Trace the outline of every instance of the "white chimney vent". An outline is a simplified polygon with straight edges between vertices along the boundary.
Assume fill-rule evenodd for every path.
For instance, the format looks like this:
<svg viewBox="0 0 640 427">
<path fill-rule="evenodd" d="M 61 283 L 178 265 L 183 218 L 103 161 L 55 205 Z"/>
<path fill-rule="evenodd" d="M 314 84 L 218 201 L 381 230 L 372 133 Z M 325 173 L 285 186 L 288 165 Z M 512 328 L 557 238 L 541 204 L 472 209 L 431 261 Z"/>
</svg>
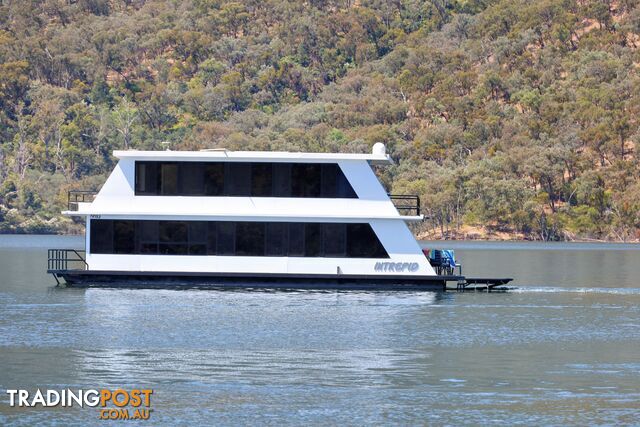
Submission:
<svg viewBox="0 0 640 427">
<path fill-rule="evenodd" d="M 374 144 L 372 150 L 372 154 L 377 155 L 385 156 L 386 154 L 386 148 L 384 144 L 380 142 L 378 142 Z"/>
</svg>

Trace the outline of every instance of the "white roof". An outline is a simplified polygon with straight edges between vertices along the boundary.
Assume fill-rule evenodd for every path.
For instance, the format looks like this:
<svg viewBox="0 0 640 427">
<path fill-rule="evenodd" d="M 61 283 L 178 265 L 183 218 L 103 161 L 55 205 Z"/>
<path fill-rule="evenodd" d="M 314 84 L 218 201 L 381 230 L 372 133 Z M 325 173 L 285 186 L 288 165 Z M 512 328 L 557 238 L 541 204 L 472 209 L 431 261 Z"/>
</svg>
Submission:
<svg viewBox="0 0 640 427">
<path fill-rule="evenodd" d="M 389 155 L 381 153 L 371 154 L 329 153 L 274 152 L 256 151 L 233 151 L 217 150 L 189 151 L 154 151 L 120 150 L 113 151 L 114 156 L 120 159 L 131 159 L 165 161 L 237 161 L 258 162 L 262 161 L 277 162 L 297 162 L 310 163 L 314 162 L 323 163 L 335 162 L 343 160 L 354 160 L 367 161 L 372 164 L 392 164 L 393 162 Z"/>
</svg>

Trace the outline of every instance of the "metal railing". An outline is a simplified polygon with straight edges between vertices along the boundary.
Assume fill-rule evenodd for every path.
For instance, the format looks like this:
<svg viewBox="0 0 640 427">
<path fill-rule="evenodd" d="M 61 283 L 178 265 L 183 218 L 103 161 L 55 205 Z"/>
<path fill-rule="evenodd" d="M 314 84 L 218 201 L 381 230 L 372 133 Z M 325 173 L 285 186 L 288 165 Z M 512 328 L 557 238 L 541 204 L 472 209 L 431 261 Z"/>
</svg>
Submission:
<svg viewBox="0 0 640 427">
<path fill-rule="evenodd" d="M 97 194 L 97 191 L 85 190 L 69 190 L 68 193 L 68 210 L 73 211 L 78 210 L 78 203 L 83 203 L 92 202 Z"/>
<path fill-rule="evenodd" d="M 411 215 L 420 216 L 420 199 L 418 195 L 396 195 L 388 194 L 389 197 L 398 211 L 402 215 Z"/>
<path fill-rule="evenodd" d="M 49 272 L 53 271 L 76 270 L 84 270 L 88 269 L 88 265 L 86 262 L 84 254 L 86 254 L 85 250 L 65 249 L 48 249 L 48 255 L 47 268 Z"/>
</svg>

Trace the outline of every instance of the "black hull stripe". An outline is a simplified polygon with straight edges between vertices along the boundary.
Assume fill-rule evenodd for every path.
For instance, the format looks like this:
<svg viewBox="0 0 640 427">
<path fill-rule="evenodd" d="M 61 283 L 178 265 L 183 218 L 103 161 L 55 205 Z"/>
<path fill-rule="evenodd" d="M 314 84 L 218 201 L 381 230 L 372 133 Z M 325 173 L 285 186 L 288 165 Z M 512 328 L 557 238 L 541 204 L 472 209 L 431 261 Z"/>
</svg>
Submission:
<svg viewBox="0 0 640 427">
<path fill-rule="evenodd" d="M 198 287 L 207 288 L 260 288 L 283 289 L 339 289 L 350 290 L 354 289 L 371 290 L 443 290 L 447 281 L 457 281 L 461 276 L 393 276 L 371 275 L 324 275 L 280 274 L 220 273 L 162 272 L 89 271 L 50 271 L 60 277 L 64 278 L 68 285 L 76 287 L 106 287 L 165 288 L 169 287 L 182 288 Z"/>
<path fill-rule="evenodd" d="M 134 288 L 175 288 L 184 289 L 188 288 L 239 289 L 282 289 L 347 290 L 371 290 L 438 291 L 445 290 L 447 282 L 456 282 L 464 280 L 465 276 L 426 276 L 404 275 L 323 275 L 244 273 L 159 272 L 101 271 L 73 270 L 54 270 L 49 272 L 64 279 L 68 285 L 75 287 L 111 287 Z M 494 286 L 508 283 L 511 279 L 506 278 L 496 279 L 478 279 L 466 278 L 469 283 L 485 283 Z"/>
</svg>

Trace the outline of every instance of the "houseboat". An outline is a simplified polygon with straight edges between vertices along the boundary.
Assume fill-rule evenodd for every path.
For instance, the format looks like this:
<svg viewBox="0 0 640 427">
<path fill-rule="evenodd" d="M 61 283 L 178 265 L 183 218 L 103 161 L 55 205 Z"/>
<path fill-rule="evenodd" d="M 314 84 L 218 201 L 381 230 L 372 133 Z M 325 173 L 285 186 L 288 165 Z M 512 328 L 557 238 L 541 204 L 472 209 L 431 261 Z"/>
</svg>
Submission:
<svg viewBox="0 0 640 427">
<path fill-rule="evenodd" d="M 222 149 L 195 151 L 114 151 L 118 163 L 98 193 L 70 192 L 69 207 L 63 214 L 86 220 L 85 251 L 49 249 L 48 272 L 72 286 L 251 287 L 310 289 L 443 289 L 448 282 L 467 283 L 465 277 L 449 268 L 443 270 L 427 258 L 406 223 L 422 220 L 418 196 L 389 196 L 371 168 L 393 163 L 383 144 L 377 143 L 370 154 L 358 154 L 231 151 Z M 493 284 L 501 284 L 510 279 L 491 279 Z"/>
</svg>

